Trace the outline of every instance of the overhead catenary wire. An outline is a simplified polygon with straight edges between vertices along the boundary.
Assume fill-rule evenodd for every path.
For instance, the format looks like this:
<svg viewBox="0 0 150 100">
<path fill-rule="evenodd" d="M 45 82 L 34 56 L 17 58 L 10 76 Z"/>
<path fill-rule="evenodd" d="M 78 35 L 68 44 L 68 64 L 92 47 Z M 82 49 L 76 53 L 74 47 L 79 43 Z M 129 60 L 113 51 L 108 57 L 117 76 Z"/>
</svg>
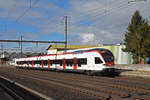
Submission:
<svg viewBox="0 0 150 100">
<path fill-rule="evenodd" d="M 117 2 L 117 3 L 113 3 L 113 1 L 112 2 L 107 1 L 107 3 L 109 3 L 108 5 L 106 5 L 106 8 L 103 8 L 99 10 L 99 8 L 98 9 L 93 9 L 93 11 L 91 10 L 92 13 L 86 14 L 85 15 L 80 15 L 76 17 L 80 17 L 80 16 L 88 16 L 88 15 L 92 17 L 94 17 L 94 16 L 92 16 L 92 14 L 94 11 L 95 13 L 100 13 L 102 9 L 102 14 L 106 10 L 107 6 L 111 6 L 109 4 L 116 4 L 116 5 L 123 4 L 124 5 L 129 3 L 127 1 L 122 1 L 120 2 L 119 3 Z M 114 9 L 116 7 L 112 8 L 110 10 Z M 125 3 L 125 4 L 122 3 Z M 97 15 L 98 16 L 99 14 Z M 90 10 L 89 11 L 90 12 Z M 142 0 L 141 0 L 142 1 Z M 145 0 L 144 1 L 145 1 Z M 147 1 L 147 0 L 146 0 Z M 116 2 L 116 1 L 115 2 Z M 109 9 L 108 9 L 109 10 Z"/>
<path fill-rule="evenodd" d="M 31 0 L 30 1 L 29 8 L 24 11 L 23 14 L 22 14 L 17 18 L 16 18 L 15 22 L 18 22 L 30 9 L 40 1 L 38 0 L 36 0 L 33 4 L 32 6 L 31 1 Z M 11 12 L 13 12 L 14 9 L 12 8 L 16 7 L 16 6 L 18 3 L 16 0 L 13 6 L 10 10 L 10 11 L 8 11 L 7 15 L 6 20 L 7 21 L 9 16 L 11 16 Z M 4 33 L 8 32 L 7 31 L 8 26 L 7 28 L 7 22 L 6 22 L 4 24 Z"/>
<path fill-rule="evenodd" d="M 75 18 L 79 18 L 78 19 L 86 16 L 90 16 L 94 13 L 99 13 L 104 11 L 105 10 L 107 9 L 105 7 L 101 9 L 100 8 L 96 8 L 92 9 L 86 11 L 86 14 L 79 15 Z M 110 4 L 115 4 L 117 2 L 114 3 L 113 1 L 111 2 L 110 3 Z M 122 2 L 121 0 L 120 4 Z M 123 0 L 123 2 L 124 2 L 124 1 Z M 82 6 L 82 5 L 81 4 L 81 6 Z M 72 17 L 73 17 L 73 16 L 72 15 Z"/>
<path fill-rule="evenodd" d="M 120 6 L 116 9 L 126 8 L 128 6 L 124 5 L 126 6 Z M 109 14 L 106 15 L 108 15 L 115 11 L 115 9 L 112 9 L 110 13 L 110 11 L 106 12 Z M 103 23 L 104 20 L 100 21 L 96 21 L 95 24 Z M 106 16 L 104 15 L 100 16 L 102 17 Z M 97 20 L 96 18 L 95 20 Z M 93 19 L 93 21 L 94 21 L 94 20 Z"/>
<path fill-rule="evenodd" d="M 108 27 L 105 29 L 109 29 L 117 27 L 120 28 L 124 26 L 124 27 L 128 25 L 130 23 L 127 22 L 125 23 L 124 23 L 117 25 L 113 26 L 115 25 L 105 25 Z M 120 5 L 119 9 L 122 8 L 124 8 L 129 9 L 129 7 L 123 6 L 121 7 Z M 129 4 L 127 5 L 129 6 Z M 125 10 L 126 9 L 124 9 L 124 10 Z"/>
<path fill-rule="evenodd" d="M 84 20 L 88 21 L 92 21 L 97 20 L 97 16 L 99 19 L 100 16 L 104 16 L 106 13 L 104 9 L 102 12 L 98 12 L 100 13 L 95 15 L 89 16 L 93 19 L 85 18 Z M 126 2 L 118 6 L 112 8 L 107 11 L 107 15 L 108 14 L 112 13 L 113 10 L 115 10 L 119 9 L 124 6 L 127 6 L 124 4 L 128 4 Z M 70 24 L 72 25 L 77 24 L 75 23 L 80 23 L 81 20 L 79 20 L 73 23 Z M 80 24 L 78 24 L 78 25 L 79 25 Z"/>
<path fill-rule="evenodd" d="M 122 5 L 116 6 L 112 8 L 107 11 L 107 14 L 111 14 L 112 12 L 117 11 L 117 9 L 125 8 L 129 9 L 130 8 L 126 6 L 130 6 L 130 3 L 129 5 L 126 1 L 125 3 L 120 4 Z M 113 25 L 107 28 L 108 29 L 113 28 L 119 26 L 120 26 L 120 25 L 114 26 Z M 102 13 L 95 16 L 95 17 L 99 15 L 105 16 L 106 12 L 104 14 L 104 10 Z M 72 24 L 72 25 L 78 23 L 80 23 L 77 25 L 83 24 L 78 22 L 82 21 L 80 20 L 77 22 Z M 128 24 L 126 23 L 122 24 L 121 25 L 121 26 L 126 26 Z M 91 20 L 94 21 L 92 19 L 88 19 L 86 20 Z M 96 21 L 96 23 L 98 22 L 100 21 Z M 95 20 L 97 19 L 96 17 Z M 93 15 L 92 17 L 94 17 Z M 93 26 L 93 25 L 92 24 L 92 26 Z"/>
<path fill-rule="evenodd" d="M 105 9 L 104 9 L 100 12 L 96 12 L 99 13 L 95 15 L 91 15 L 87 18 L 84 18 L 84 20 L 91 21 L 95 21 L 93 20 L 97 18 L 95 17 L 100 17 L 101 15 L 105 15 L 106 13 Z M 114 7 L 108 10 L 110 11 L 107 11 L 107 15 L 108 13 L 109 12 L 115 9 L 118 9 L 118 7 Z M 75 24 L 80 22 L 82 20 L 78 20 L 75 22 L 70 24 Z M 122 6 L 126 4 L 125 2 L 124 4 L 118 5 L 121 6 Z M 120 4 L 119 2 L 117 5 Z M 88 18 L 93 18 L 91 19 Z M 119 6 L 119 8 L 120 8 L 120 7 Z"/>
<path fill-rule="evenodd" d="M 33 6 L 34 6 L 41 0 L 37 0 L 30 6 L 32 7 L 27 8 L 18 18 L 16 18 L 15 22 L 17 22 L 23 17 L 24 17 L 27 12 L 29 12 L 30 9 L 34 7 Z"/>
</svg>

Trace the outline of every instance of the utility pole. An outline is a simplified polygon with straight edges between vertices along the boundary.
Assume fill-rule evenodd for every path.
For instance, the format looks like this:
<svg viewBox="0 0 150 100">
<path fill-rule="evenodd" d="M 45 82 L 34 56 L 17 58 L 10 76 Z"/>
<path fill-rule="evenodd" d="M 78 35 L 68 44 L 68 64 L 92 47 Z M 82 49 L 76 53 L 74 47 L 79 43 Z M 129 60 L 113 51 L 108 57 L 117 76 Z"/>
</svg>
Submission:
<svg viewBox="0 0 150 100">
<path fill-rule="evenodd" d="M 3 46 L 3 42 L 1 42 L 1 51 L 2 55 L 1 56 L 5 55 L 4 54 Z"/>
<path fill-rule="evenodd" d="M 65 50 L 67 50 L 67 16 L 65 16 Z"/>
<path fill-rule="evenodd" d="M 3 45 L 1 41 L 1 54 L 3 51 Z"/>
<path fill-rule="evenodd" d="M 21 48 L 21 58 L 22 56 L 22 40 L 23 36 L 21 36 L 21 44 L 20 42 Z"/>
</svg>

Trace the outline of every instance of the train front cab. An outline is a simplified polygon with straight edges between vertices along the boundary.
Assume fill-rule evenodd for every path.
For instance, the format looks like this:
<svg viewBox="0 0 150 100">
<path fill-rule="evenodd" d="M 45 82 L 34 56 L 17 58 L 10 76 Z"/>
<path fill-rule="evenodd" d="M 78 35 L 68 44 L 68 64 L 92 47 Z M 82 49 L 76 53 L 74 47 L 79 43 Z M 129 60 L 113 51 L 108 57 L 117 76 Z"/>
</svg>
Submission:
<svg viewBox="0 0 150 100">
<path fill-rule="evenodd" d="M 114 57 L 112 53 L 113 52 L 111 52 L 108 50 L 104 50 L 106 49 L 102 50 L 98 50 L 98 51 L 101 56 L 99 57 L 95 57 L 94 60 L 96 62 L 94 62 L 96 69 L 97 69 L 99 70 L 95 70 L 94 73 L 102 75 L 113 75 L 115 73 L 114 62 Z"/>
</svg>

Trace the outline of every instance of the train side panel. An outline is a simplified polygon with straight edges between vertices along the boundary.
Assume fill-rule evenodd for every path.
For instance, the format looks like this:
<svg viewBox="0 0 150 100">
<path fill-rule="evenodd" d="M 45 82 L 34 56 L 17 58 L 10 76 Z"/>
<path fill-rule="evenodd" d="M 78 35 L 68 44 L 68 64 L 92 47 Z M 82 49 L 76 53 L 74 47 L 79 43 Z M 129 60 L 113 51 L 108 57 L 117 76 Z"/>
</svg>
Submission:
<svg viewBox="0 0 150 100">
<path fill-rule="evenodd" d="M 52 69 L 68 71 L 79 71 L 96 72 L 100 72 L 106 69 L 110 69 L 114 67 L 110 65 L 113 65 L 112 62 L 106 62 L 107 58 L 107 57 L 112 56 L 113 58 L 113 55 L 106 55 L 107 51 L 106 54 L 104 51 L 100 50 L 99 51 L 95 49 L 93 50 L 76 52 L 72 53 L 60 54 L 47 55 L 43 56 L 32 57 L 22 58 L 16 59 L 17 66 L 20 67 L 33 68 L 48 69 Z M 104 53 L 103 55 L 99 52 L 103 52 Z M 111 66 L 107 66 L 107 64 L 109 65 Z M 105 56 L 105 60 L 104 58 Z M 108 59 L 110 59 L 109 57 Z"/>
</svg>

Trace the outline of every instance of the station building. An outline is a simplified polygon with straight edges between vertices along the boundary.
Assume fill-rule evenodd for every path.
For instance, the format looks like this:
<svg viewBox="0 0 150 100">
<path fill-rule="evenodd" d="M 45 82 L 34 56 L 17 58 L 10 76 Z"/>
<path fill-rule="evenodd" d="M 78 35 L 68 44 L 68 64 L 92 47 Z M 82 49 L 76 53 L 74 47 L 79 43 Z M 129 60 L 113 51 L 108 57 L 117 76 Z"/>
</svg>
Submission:
<svg viewBox="0 0 150 100">
<path fill-rule="evenodd" d="M 8 55 L 1 54 L 0 57 L 0 64 L 8 64 L 6 63 L 10 60 L 9 59 Z"/>
<path fill-rule="evenodd" d="M 132 59 L 132 55 L 130 53 L 124 52 L 123 53 L 122 48 L 125 48 L 125 45 L 121 44 L 117 44 L 115 45 L 67 45 L 67 50 L 79 49 L 90 48 L 103 48 L 108 49 L 114 54 L 115 58 L 115 64 L 132 64 L 133 60 Z M 47 49 L 47 54 L 54 54 L 58 53 L 56 54 L 64 53 L 65 49 L 65 46 L 63 45 L 50 45 Z"/>
</svg>

